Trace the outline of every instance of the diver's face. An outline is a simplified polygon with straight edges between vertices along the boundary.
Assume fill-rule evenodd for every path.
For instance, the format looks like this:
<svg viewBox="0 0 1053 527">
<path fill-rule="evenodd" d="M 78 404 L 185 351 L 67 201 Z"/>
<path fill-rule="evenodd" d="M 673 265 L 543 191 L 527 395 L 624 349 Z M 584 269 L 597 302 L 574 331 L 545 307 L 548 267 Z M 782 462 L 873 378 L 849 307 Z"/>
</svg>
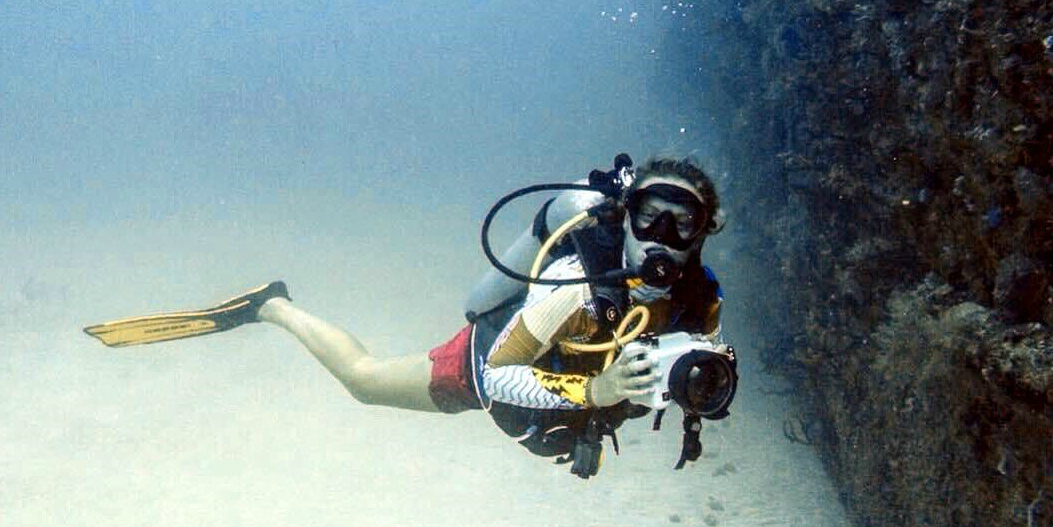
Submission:
<svg viewBox="0 0 1053 527">
<path fill-rule="evenodd" d="M 659 250 L 667 252 L 682 266 L 693 251 L 698 251 L 707 219 L 701 197 L 687 183 L 675 178 L 654 178 L 632 193 L 627 200 L 625 251 L 627 262 L 635 267 L 642 263 L 648 251 Z"/>
<path fill-rule="evenodd" d="M 671 244 L 681 241 L 689 241 L 697 236 L 699 219 L 696 208 L 666 200 L 656 195 L 649 195 L 642 198 L 632 219 L 632 228 L 634 232 L 643 232 L 650 228 L 656 231 L 669 231 Z M 668 211 L 667 217 L 662 215 Z M 678 237 L 679 241 L 672 241 Z M 660 237 L 655 241 L 661 241 Z"/>
</svg>

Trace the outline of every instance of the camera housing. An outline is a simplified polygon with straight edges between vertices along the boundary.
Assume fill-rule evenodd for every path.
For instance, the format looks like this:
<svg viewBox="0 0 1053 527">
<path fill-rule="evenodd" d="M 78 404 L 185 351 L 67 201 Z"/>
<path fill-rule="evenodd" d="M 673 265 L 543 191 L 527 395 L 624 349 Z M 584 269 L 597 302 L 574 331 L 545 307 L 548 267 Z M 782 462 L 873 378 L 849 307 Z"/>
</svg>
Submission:
<svg viewBox="0 0 1053 527">
<path fill-rule="evenodd" d="M 626 345 L 622 352 L 634 357 L 644 355 L 657 362 L 657 370 L 661 375 L 657 389 L 651 395 L 629 398 L 630 402 L 662 411 L 674 401 L 687 412 L 709 419 L 720 419 L 728 415 L 727 409 L 733 400 L 738 380 L 734 350 L 727 348 L 728 352 L 719 352 L 715 344 L 700 336 L 681 332 L 659 335 L 645 335 Z"/>
</svg>

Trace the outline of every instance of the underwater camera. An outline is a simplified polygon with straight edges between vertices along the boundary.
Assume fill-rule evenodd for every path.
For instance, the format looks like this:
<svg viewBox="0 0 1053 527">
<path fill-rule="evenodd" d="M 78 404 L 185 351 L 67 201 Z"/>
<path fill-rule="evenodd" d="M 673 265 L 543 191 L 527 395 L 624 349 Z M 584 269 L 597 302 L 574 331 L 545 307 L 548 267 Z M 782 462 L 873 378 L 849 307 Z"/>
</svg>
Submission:
<svg viewBox="0 0 1053 527">
<path fill-rule="evenodd" d="M 653 393 L 647 396 L 630 398 L 630 402 L 663 411 L 671 402 L 676 402 L 685 412 L 713 420 L 725 418 L 736 391 L 738 377 L 734 351 L 729 347 L 725 353 L 718 351 L 716 346 L 707 340 L 685 332 L 678 332 L 659 335 L 645 335 L 625 345 L 622 352 L 635 356 L 645 355 L 656 361 L 664 383 Z"/>
</svg>

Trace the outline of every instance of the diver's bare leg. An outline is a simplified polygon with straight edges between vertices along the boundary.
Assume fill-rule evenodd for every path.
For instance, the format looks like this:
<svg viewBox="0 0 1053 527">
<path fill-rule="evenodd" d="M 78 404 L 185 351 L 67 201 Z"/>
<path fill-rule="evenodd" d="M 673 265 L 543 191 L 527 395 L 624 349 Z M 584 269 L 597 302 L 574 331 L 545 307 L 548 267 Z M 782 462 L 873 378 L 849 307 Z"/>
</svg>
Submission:
<svg viewBox="0 0 1053 527">
<path fill-rule="evenodd" d="M 327 322 L 296 307 L 286 299 L 278 297 L 270 299 L 260 307 L 258 314 L 261 321 L 273 323 L 287 330 L 297 337 L 318 360 L 341 382 L 354 398 L 365 404 L 389 406 L 414 410 L 440 412 L 431 399 L 428 388 L 431 377 L 431 361 L 426 354 L 381 358 L 371 356 L 362 344 L 347 332 Z"/>
</svg>

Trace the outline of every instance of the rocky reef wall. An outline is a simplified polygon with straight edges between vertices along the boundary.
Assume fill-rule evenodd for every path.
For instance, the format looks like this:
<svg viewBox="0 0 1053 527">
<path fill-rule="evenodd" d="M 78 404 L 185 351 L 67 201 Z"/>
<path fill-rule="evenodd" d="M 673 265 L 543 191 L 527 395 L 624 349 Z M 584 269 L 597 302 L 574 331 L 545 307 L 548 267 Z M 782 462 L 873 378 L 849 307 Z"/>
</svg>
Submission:
<svg viewBox="0 0 1053 527">
<path fill-rule="evenodd" d="M 803 428 L 844 490 L 843 499 L 859 525 L 1049 525 L 1053 520 L 1053 220 L 1053 4 L 1047 1 L 869 0 L 744 0 L 706 4 L 713 16 L 702 17 L 679 44 L 689 61 L 673 89 L 694 91 L 723 131 L 720 171 L 728 173 L 729 219 L 744 241 L 737 261 L 752 271 L 744 300 L 768 330 L 763 336 L 766 367 L 801 383 L 805 406 L 815 411 Z"/>
</svg>

